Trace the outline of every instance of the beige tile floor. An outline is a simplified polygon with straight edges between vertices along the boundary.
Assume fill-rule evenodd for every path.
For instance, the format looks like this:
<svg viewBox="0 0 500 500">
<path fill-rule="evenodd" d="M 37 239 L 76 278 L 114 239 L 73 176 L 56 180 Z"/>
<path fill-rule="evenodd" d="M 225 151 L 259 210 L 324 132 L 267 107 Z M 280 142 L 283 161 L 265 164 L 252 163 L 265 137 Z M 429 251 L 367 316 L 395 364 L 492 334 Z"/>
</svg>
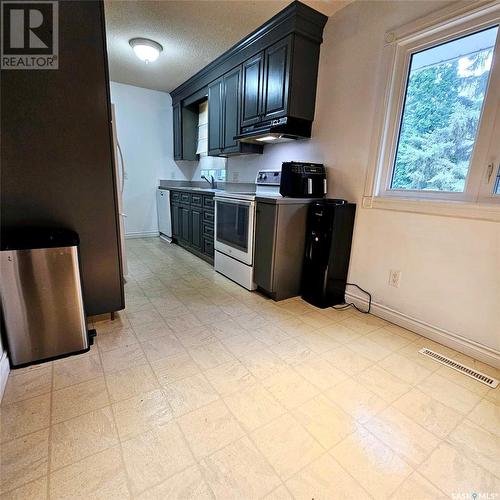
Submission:
<svg viewBox="0 0 500 500">
<path fill-rule="evenodd" d="M 492 390 L 417 353 L 421 345 L 433 348 L 499 378 L 499 371 L 382 320 L 352 311 L 318 310 L 298 299 L 276 303 L 244 290 L 213 271 L 211 267 L 174 245 L 167 245 L 157 239 L 128 241 L 130 276 L 126 288 L 127 308 L 116 321 L 97 323 L 97 343 L 88 354 L 11 372 L 1 408 L 1 498 L 34 499 L 52 498 L 237 499 L 336 499 L 353 498 L 432 499 L 472 493 L 500 494 L 500 389 Z"/>
</svg>

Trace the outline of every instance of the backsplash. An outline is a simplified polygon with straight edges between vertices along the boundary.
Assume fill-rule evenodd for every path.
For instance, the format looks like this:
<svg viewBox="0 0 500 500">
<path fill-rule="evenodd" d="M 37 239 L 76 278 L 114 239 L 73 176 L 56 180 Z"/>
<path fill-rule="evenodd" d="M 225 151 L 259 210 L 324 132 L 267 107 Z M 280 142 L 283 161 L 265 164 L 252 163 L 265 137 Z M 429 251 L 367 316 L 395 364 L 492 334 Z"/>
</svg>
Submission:
<svg viewBox="0 0 500 500">
<path fill-rule="evenodd" d="M 273 169 L 280 168 L 283 162 L 292 160 L 301 161 L 324 163 L 323 159 L 319 150 L 314 147 L 313 141 L 309 140 L 302 140 L 285 143 L 265 145 L 263 155 L 236 156 L 228 158 L 227 171 L 227 180 L 230 182 L 254 182 L 258 171 L 262 169 Z"/>
<path fill-rule="evenodd" d="M 227 177 L 226 170 L 227 161 L 225 158 L 221 158 L 208 156 L 201 156 L 193 173 L 191 180 L 195 181 L 202 180 L 200 176 L 204 175 L 208 177 L 211 175 L 218 181 L 225 181 Z"/>
<path fill-rule="evenodd" d="M 265 145 L 263 155 L 248 155 L 225 158 L 206 156 L 201 156 L 200 160 L 195 162 L 176 162 L 183 171 L 187 180 L 195 181 L 202 181 L 201 176 L 207 173 L 219 178 L 220 183 L 224 177 L 227 183 L 254 183 L 258 170 L 280 168 L 283 161 L 303 161 L 325 163 L 320 150 L 314 144 L 314 140 L 302 140 L 287 143 Z"/>
</svg>

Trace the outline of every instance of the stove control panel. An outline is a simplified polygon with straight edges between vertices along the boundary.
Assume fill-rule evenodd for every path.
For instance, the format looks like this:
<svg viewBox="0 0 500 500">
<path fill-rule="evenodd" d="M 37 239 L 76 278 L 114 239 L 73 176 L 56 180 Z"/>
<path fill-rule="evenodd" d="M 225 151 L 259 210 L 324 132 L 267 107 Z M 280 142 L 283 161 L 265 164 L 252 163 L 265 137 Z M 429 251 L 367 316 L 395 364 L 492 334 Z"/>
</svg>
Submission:
<svg viewBox="0 0 500 500">
<path fill-rule="evenodd" d="M 260 185 L 279 186 L 281 181 L 281 170 L 269 169 L 263 169 L 258 172 L 255 183 L 256 185 Z"/>
</svg>

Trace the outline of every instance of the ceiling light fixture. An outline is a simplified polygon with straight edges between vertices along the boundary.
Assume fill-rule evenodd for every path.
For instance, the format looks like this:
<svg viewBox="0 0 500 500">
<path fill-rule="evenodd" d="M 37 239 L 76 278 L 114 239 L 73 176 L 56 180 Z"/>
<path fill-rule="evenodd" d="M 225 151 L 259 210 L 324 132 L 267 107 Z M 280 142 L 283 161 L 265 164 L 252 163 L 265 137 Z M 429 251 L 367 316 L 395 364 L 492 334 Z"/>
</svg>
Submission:
<svg viewBox="0 0 500 500">
<path fill-rule="evenodd" d="M 163 49 L 162 45 L 152 40 L 144 38 L 134 38 L 128 41 L 138 58 L 143 61 L 147 64 L 154 61 L 158 58 L 160 53 Z"/>
</svg>

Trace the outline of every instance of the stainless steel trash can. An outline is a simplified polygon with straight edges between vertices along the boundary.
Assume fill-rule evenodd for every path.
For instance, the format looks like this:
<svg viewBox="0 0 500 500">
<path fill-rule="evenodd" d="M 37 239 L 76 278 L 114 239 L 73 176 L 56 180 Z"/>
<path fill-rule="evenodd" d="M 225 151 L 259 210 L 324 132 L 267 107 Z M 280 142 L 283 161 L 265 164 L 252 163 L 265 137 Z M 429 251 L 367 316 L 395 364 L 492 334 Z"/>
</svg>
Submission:
<svg viewBox="0 0 500 500">
<path fill-rule="evenodd" d="M 79 238 L 75 232 L 61 229 L 43 229 L 24 228 L 13 230 L 3 230 L 0 245 L 0 298 L 11 366 L 16 367 L 88 350 L 90 346 L 82 298 L 78 253 Z"/>
</svg>

